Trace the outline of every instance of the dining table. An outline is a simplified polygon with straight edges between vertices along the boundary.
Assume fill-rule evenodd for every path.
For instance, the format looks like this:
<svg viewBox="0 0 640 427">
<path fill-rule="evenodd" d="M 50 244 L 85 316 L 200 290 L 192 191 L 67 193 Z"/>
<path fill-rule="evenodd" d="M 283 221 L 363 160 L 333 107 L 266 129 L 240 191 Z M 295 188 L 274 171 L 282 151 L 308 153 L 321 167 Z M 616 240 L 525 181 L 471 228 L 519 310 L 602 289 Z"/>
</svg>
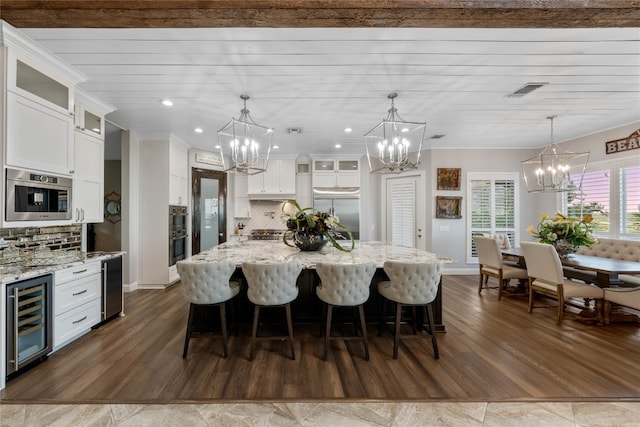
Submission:
<svg viewBox="0 0 640 427">
<path fill-rule="evenodd" d="M 575 278 L 596 284 L 601 287 L 613 287 L 624 286 L 624 282 L 620 280 L 619 275 L 624 274 L 640 274 L 640 262 L 622 260 L 575 253 L 560 257 L 564 272 L 566 277 Z M 520 247 L 501 249 L 502 254 L 505 259 L 511 259 L 517 262 L 521 267 L 526 268 L 523 252 Z"/>
<path fill-rule="evenodd" d="M 303 270 L 298 279 L 299 296 L 291 305 L 294 320 L 301 322 L 319 322 L 323 307 L 314 292 L 320 281 L 314 268 L 318 262 L 336 263 L 350 263 L 372 262 L 376 264 L 376 272 L 371 282 L 370 297 L 364 307 L 368 319 L 377 321 L 381 313 L 382 301 L 383 297 L 377 292 L 377 282 L 389 280 L 384 271 L 384 264 L 386 260 L 409 262 L 426 262 L 441 261 L 446 264 L 455 263 L 455 259 L 417 248 L 402 246 L 387 242 L 377 241 L 355 241 L 355 248 L 349 252 L 338 249 L 329 244 L 317 251 L 302 251 L 295 247 L 286 246 L 282 241 L 247 240 L 226 242 L 208 250 L 192 256 L 190 260 L 201 261 L 211 261 L 232 260 L 236 265 L 236 279 L 241 281 L 243 288 L 247 286 L 241 271 L 243 262 L 282 262 L 295 261 L 301 263 Z M 436 298 L 433 304 L 435 331 L 444 332 L 445 327 L 442 321 L 442 302 L 443 282 L 441 277 Z M 251 307 L 244 300 L 245 310 L 240 307 L 240 312 L 248 316 L 253 311 L 247 310 Z M 346 248 L 350 247 L 350 241 L 337 241 L 343 243 Z"/>
</svg>

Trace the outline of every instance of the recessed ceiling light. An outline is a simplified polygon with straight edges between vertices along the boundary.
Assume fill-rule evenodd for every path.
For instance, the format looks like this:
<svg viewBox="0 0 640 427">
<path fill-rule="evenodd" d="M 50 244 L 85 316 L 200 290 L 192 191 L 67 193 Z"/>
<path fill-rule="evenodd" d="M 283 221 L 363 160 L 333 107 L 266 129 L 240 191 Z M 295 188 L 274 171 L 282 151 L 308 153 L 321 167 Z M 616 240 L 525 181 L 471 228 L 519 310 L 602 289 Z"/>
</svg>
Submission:
<svg viewBox="0 0 640 427">
<path fill-rule="evenodd" d="M 199 133 L 203 133 L 203 129 L 199 127 L 196 127 L 194 130 L 194 132 Z"/>
<path fill-rule="evenodd" d="M 346 133 L 350 133 L 352 132 L 352 128 L 348 127 L 344 129 L 345 134 Z"/>
<path fill-rule="evenodd" d="M 407 128 L 402 128 L 401 131 L 402 132 L 404 133 L 409 132 L 409 129 Z"/>
<path fill-rule="evenodd" d="M 169 107 L 173 106 L 174 105 L 172 101 L 168 99 L 164 99 L 160 101 L 162 105 Z"/>
<path fill-rule="evenodd" d="M 341 148 L 341 144 L 335 144 L 335 146 L 333 147 L 337 148 Z"/>
<path fill-rule="evenodd" d="M 273 145 L 272 148 L 275 149 L 279 149 L 280 148 L 279 145 Z"/>
<path fill-rule="evenodd" d="M 214 148 L 219 149 L 222 147 L 219 145 L 215 145 Z"/>
</svg>

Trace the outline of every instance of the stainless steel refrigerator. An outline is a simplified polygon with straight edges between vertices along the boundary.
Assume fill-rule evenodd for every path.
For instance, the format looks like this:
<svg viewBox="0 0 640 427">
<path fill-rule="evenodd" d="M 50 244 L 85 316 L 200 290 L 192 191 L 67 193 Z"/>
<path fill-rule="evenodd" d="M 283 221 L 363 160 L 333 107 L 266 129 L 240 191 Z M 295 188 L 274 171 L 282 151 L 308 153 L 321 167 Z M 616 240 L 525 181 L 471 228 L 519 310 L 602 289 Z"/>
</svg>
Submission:
<svg viewBox="0 0 640 427">
<path fill-rule="evenodd" d="M 340 223 L 346 227 L 352 232 L 354 239 L 358 240 L 360 236 L 359 234 L 360 226 L 359 216 L 360 210 L 360 189 L 355 187 L 345 187 L 341 188 L 313 188 L 313 205 L 314 209 L 321 212 L 326 212 L 338 216 Z"/>
</svg>

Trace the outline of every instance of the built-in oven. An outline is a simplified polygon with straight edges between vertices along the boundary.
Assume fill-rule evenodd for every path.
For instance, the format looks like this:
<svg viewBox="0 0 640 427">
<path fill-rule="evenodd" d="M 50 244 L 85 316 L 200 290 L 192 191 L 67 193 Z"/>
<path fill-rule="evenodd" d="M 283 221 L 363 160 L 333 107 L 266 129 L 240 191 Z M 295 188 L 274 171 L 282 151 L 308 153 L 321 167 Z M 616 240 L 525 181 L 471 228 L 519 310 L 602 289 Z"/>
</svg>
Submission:
<svg viewBox="0 0 640 427">
<path fill-rule="evenodd" d="M 6 288 L 6 319 L 7 323 L 6 336 L 6 370 L 7 380 L 12 378 L 33 363 L 46 357 L 52 348 L 52 275 L 48 274 L 18 282 L 8 284 Z"/>
<path fill-rule="evenodd" d="M 20 170 L 6 169 L 6 221 L 71 220 L 72 186 L 72 178 Z"/>
<path fill-rule="evenodd" d="M 188 215 L 186 206 L 174 205 L 169 205 L 169 266 L 173 266 L 176 262 L 186 258 L 187 237 L 187 221 Z"/>
</svg>

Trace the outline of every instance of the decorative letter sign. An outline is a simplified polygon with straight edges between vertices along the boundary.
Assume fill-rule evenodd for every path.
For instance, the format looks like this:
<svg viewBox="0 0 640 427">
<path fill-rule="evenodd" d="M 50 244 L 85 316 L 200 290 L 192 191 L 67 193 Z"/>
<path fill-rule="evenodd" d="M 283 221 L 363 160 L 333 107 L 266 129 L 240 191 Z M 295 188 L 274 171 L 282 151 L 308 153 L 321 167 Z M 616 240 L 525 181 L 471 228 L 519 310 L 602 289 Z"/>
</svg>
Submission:
<svg viewBox="0 0 640 427">
<path fill-rule="evenodd" d="M 605 143 L 606 150 L 606 154 L 610 154 L 622 152 L 640 148 L 640 129 L 631 134 L 629 137 L 617 140 L 610 141 Z"/>
</svg>

